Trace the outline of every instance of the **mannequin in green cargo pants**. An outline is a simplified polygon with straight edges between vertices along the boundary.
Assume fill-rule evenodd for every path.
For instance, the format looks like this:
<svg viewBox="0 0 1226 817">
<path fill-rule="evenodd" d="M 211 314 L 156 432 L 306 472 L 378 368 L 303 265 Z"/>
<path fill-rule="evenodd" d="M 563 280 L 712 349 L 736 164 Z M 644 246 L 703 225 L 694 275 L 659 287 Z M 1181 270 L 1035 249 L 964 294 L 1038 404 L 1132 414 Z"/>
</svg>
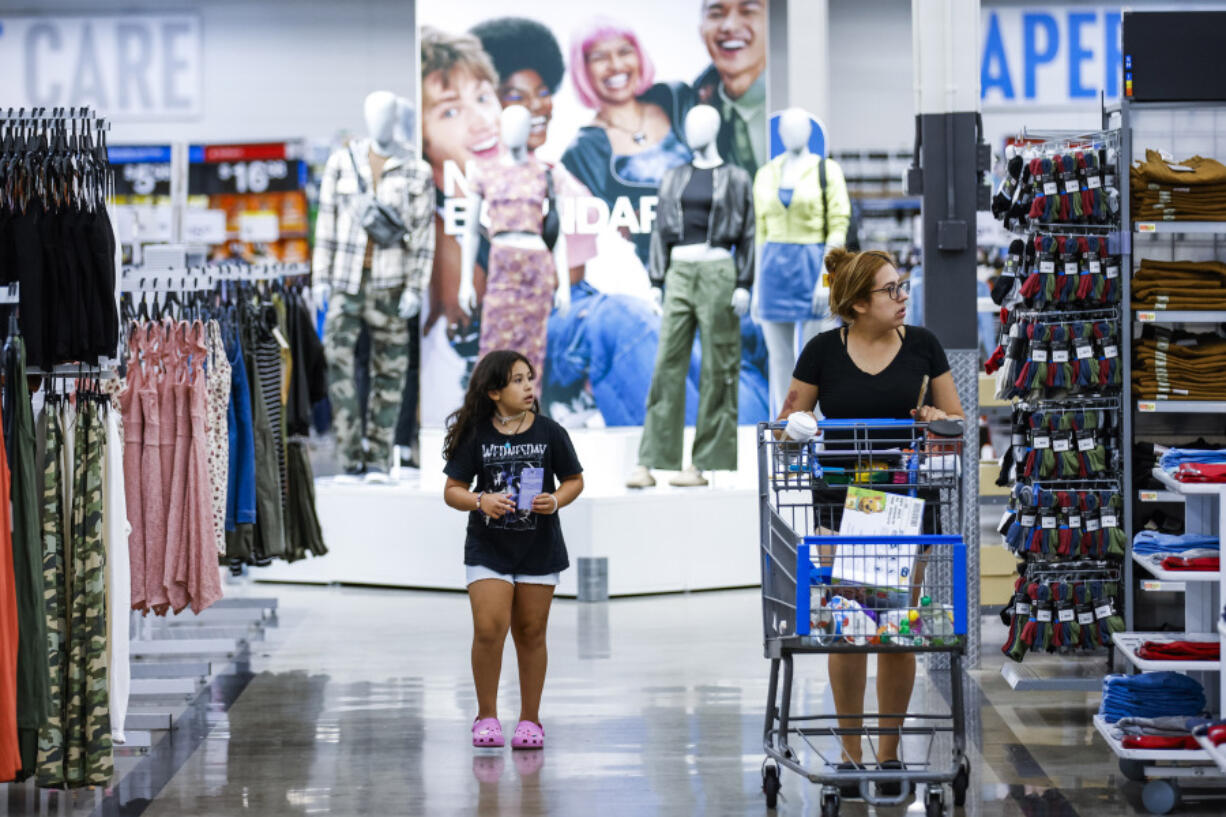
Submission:
<svg viewBox="0 0 1226 817">
<path fill-rule="evenodd" d="M 651 468 L 679 471 L 669 484 L 688 488 L 708 484 L 702 470 L 736 470 L 740 350 L 740 319 L 749 308 L 754 262 L 752 180 L 743 169 L 723 162 L 715 145 L 721 117 L 710 106 L 697 106 L 685 117 L 686 138 L 695 155 L 691 163 L 667 170 L 662 180 L 648 268 L 658 304 L 662 300 L 662 320 L 656 364 L 649 396 L 638 466 L 626 483 L 629 488 L 646 488 L 656 485 Z M 702 349 L 697 423 L 691 465 L 682 471 L 686 376 L 696 329 Z"/>
</svg>

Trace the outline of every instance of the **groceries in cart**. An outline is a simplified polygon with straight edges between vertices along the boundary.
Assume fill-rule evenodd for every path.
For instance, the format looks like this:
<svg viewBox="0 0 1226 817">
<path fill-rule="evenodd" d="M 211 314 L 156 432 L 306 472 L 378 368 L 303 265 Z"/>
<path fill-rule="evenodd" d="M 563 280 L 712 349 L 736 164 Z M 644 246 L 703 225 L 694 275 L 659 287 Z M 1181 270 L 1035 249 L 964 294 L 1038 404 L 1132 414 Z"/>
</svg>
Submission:
<svg viewBox="0 0 1226 817">
<path fill-rule="evenodd" d="M 815 635 L 835 636 L 858 646 L 873 645 L 919 646 L 930 645 L 952 645 L 957 643 L 952 606 L 935 603 L 929 596 L 921 596 L 918 607 L 887 609 L 864 606 L 856 599 L 843 596 L 828 588 L 815 588 L 810 617 L 811 632 Z"/>
<path fill-rule="evenodd" d="M 854 644 L 913 644 L 953 642 L 954 631 L 952 607 L 937 605 L 927 596 L 916 598 L 923 581 L 923 556 L 918 544 L 888 542 L 818 546 L 817 556 L 823 567 L 815 573 L 820 584 L 811 589 L 811 632 L 839 636 Z M 914 537 L 921 531 L 925 501 L 920 498 L 851 486 L 847 490 L 838 535 L 853 537 Z"/>
</svg>

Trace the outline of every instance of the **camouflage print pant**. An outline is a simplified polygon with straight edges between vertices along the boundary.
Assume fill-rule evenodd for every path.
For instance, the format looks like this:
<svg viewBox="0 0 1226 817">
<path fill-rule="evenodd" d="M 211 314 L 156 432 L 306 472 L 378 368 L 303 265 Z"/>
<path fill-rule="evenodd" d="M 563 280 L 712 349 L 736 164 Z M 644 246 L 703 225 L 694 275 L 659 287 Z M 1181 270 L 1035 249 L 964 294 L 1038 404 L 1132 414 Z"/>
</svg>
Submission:
<svg viewBox="0 0 1226 817">
<path fill-rule="evenodd" d="M 64 514 L 61 487 L 63 480 L 63 434 L 58 402 L 49 402 L 41 420 L 43 427 L 40 437 L 45 437 L 45 455 L 42 461 L 42 531 L 45 614 L 48 644 L 49 678 L 49 715 L 40 729 L 38 739 L 37 785 L 44 788 L 59 788 L 65 785 L 64 769 L 63 694 L 65 683 L 65 657 L 63 640 L 66 635 L 65 605 L 67 601 L 64 536 L 68 521 Z"/>
<path fill-rule="evenodd" d="M 324 340 L 329 369 L 329 392 L 339 457 L 342 467 L 366 464 L 385 469 L 389 468 L 392 440 L 400 409 L 400 400 L 408 364 L 409 339 L 406 321 L 397 313 L 402 289 L 376 289 L 368 284 L 369 272 L 363 271 L 363 288 L 355 295 L 337 291 L 332 294 L 326 319 Z M 363 324 L 369 328 L 371 346 L 371 382 L 365 429 L 370 450 L 362 451 L 362 425 L 356 391 L 354 353 Z"/>
<path fill-rule="evenodd" d="M 82 404 L 76 418 L 74 462 L 64 464 L 64 475 L 72 480 L 66 530 L 54 562 L 44 554 L 44 567 L 50 564 L 60 568 L 45 589 L 48 613 L 54 610 L 59 651 L 52 664 L 52 710 L 47 729 L 40 733 L 38 785 L 101 786 L 109 784 L 113 774 L 107 658 L 106 593 L 106 556 L 102 533 L 102 483 L 105 437 L 104 408 L 96 404 Z M 50 468 L 44 473 L 44 508 L 50 500 L 52 472 Z M 48 460 L 52 442 L 48 434 Z"/>
</svg>

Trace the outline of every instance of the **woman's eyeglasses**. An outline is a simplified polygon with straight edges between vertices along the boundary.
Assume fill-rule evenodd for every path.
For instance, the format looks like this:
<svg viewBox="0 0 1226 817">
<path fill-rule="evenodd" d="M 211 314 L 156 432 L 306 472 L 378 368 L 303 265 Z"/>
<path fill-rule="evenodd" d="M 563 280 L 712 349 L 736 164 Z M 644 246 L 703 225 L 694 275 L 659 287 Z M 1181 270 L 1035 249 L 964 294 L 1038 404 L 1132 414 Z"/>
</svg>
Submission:
<svg viewBox="0 0 1226 817">
<path fill-rule="evenodd" d="M 891 283 L 884 287 L 872 290 L 870 292 L 885 292 L 889 298 L 895 301 L 901 301 L 909 295 L 911 284 L 909 280 L 899 282 Z"/>
</svg>

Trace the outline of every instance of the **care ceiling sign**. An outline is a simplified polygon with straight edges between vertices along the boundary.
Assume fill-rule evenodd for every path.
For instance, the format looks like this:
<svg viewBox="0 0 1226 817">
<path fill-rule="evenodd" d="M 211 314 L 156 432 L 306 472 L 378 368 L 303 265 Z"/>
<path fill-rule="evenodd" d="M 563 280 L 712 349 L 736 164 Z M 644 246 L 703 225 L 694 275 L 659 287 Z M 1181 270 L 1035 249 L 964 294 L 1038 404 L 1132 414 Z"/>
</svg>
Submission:
<svg viewBox="0 0 1226 817">
<path fill-rule="evenodd" d="M 202 29 L 199 14 L 188 13 L 91 16 L 0 16 L 0 102 L 6 107 L 89 107 L 119 122 L 198 119 L 203 111 Z"/>
</svg>

